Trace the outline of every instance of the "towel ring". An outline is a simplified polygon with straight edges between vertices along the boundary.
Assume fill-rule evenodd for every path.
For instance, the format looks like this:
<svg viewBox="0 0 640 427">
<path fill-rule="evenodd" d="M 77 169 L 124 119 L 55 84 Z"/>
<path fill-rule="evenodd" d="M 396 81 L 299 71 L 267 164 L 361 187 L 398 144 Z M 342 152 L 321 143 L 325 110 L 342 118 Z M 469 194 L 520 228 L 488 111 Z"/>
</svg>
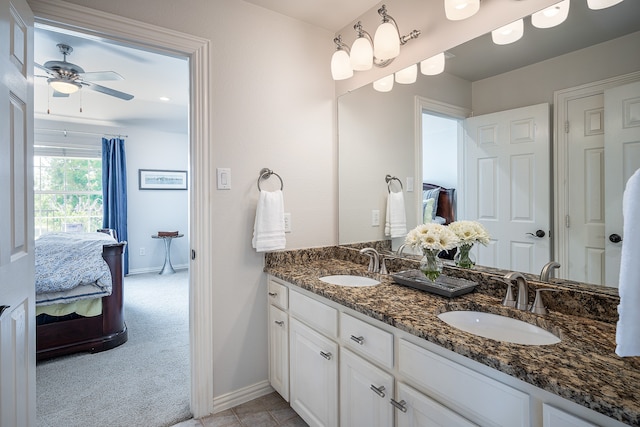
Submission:
<svg viewBox="0 0 640 427">
<path fill-rule="evenodd" d="M 398 181 L 399 184 L 401 189 L 400 192 L 404 191 L 403 190 L 403 188 L 402 181 L 398 178 L 390 175 L 386 175 L 385 180 L 388 185 L 388 192 L 391 193 L 391 181 L 396 180 L 394 181 Z"/>
<path fill-rule="evenodd" d="M 260 182 L 260 181 L 264 179 L 265 180 L 269 178 L 273 175 L 275 175 L 280 181 L 281 186 L 280 189 L 282 192 L 283 188 L 283 182 L 282 178 L 278 174 L 267 168 L 263 168 L 260 172 L 259 177 L 257 181 L 257 186 L 259 191 L 261 191 Z"/>
</svg>

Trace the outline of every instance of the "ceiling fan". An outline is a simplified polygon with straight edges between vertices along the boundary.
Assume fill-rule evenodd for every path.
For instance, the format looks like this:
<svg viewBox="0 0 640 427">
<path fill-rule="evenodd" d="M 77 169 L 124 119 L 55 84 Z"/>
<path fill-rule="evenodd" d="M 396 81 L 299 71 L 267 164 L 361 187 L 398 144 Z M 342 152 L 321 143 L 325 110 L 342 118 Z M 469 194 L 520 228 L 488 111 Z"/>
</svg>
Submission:
<svg viewBox="0 0 640 427">
<path fill-rule="evenodd" d="M 98 92 L 125 100 L 131 100 L 135 96 L 93 83 L 95 81 L 106 81 L 125 80 L 122 76 L 114 71 L 86 72 L 79 66 L 73 63 L 67 62 L 66 57 L 74 50 L 71 46 L 62 43 L 56 44 L 63 56 L 63 61 L 58 61 L 54 60 L 45 62 L 44 66 L 36 63 L 35 66 L 45 71 L 49 75 L 45 76 L 36 76 L 48 78 L 47 82 L 54 90 L 53 97 L 66 97 L 84 87 Z"/>
</svg>

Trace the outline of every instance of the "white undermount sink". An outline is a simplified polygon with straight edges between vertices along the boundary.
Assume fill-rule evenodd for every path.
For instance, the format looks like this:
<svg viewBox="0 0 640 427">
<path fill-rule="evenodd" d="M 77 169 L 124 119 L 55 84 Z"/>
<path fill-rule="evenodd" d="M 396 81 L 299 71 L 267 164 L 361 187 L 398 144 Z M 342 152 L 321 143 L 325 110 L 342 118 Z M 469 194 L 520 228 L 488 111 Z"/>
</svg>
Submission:
<svg viewBox="0 0 640 427">
<path fill-rule="evenodd" d="M 326 283 L 342 286 L 355 287 L 361 287 L 374 286 L 380 284 L 380 282 L 374 279 L 367 277 L 352 275 L 333 275 L 327 276 L 320 277 L 320 280 Z"/>
<path fill-rule="evenodd" d="M 454 327 L 469 333 L 486 338 L 512 343 L 528 345 L 547 345 L 557 343 L 561 341 L 557 336 L 537 326 L 513 318 L 489 313 L 473 311 L 450 311 L 439 314 L 438 317 L 446 323 Z"/>
</svg>

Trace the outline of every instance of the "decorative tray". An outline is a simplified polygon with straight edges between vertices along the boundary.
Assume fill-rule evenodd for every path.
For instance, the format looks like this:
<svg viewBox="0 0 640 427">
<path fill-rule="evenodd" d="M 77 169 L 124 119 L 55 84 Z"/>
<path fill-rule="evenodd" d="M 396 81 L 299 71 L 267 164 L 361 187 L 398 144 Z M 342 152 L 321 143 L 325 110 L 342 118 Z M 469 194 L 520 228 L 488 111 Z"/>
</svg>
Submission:
<svg viewBox="0 0 640 427">
<path fill-rule="evenodd" d="M 445 275 L 441 275 L 436 279 L 435 283 L 428 280 L 420 270 L 412 269 L 390 274 L 397 283 L 420 290 L 451 298 L 471 292 L 477 285 L 477 283 L 469 280 Z"/>
</svg>

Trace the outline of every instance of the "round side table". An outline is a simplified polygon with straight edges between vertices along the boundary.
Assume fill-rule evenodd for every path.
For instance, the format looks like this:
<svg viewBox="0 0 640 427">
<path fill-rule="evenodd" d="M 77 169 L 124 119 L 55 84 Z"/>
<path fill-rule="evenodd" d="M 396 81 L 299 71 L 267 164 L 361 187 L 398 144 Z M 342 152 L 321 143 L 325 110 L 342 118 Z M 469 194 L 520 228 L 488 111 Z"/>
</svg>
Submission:
<svg viewBox="0 0 640 427">
<path fill-rule="evenodd" d="M 165 251 L 165 258 L 164 263 L 162 269 L 159 274 L 163 275 L 166 274 L 173 274 L 176 272 L 172 266 L 171 261 L 171 243 L 174 238 L 179 238 L 184 236 L 184 234 L 177 234 L 179 235 L 168 236 L 164 236 L 152 235 L 151 237 L 155 239 L 161 239 L 164 241 Z"/>
</svg>

